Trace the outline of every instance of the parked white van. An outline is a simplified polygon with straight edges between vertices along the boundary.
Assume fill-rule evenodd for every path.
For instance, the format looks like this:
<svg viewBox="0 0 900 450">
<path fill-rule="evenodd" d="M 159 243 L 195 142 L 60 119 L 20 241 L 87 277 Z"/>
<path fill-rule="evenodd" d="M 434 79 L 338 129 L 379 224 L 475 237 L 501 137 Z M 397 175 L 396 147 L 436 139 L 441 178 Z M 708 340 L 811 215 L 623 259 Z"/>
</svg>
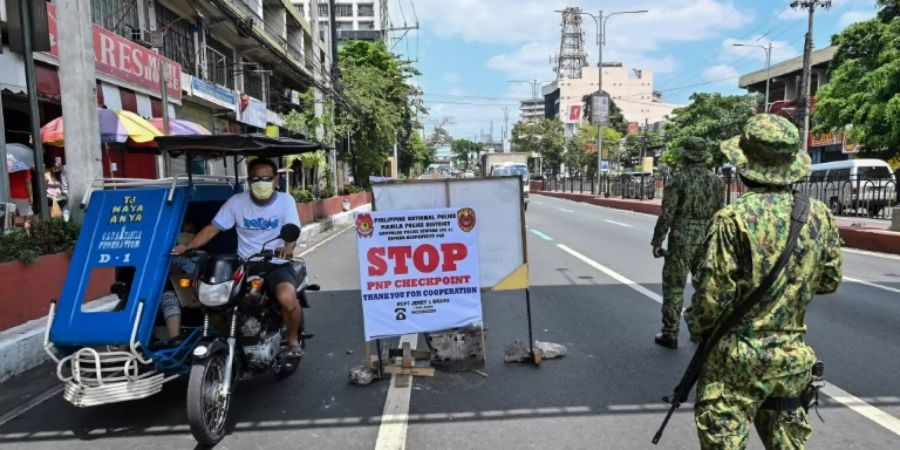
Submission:
<svg viewBox="0 0 900 450">
<path fill-rule="evenodd" d="M 878 216 L 884 208 L 893 206 L 897 200 L 897 189 L 896 180 L 888 163 L 878 159 L 854 159 L 813 165 L 805 182 L 798 183 L 797 187 L 812 198 L 816 198 L 827 204 L 836 215 L 846 211 L 856 213 L 863 209 L 872 217 Z"/>
</svg>

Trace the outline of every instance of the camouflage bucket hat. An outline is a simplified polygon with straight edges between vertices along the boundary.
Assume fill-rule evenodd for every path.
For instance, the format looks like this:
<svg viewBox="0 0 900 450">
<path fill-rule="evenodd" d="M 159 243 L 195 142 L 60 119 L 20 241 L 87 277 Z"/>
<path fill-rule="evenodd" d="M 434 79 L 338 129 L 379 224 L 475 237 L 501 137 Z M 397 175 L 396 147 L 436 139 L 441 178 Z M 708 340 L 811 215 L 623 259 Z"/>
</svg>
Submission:
<svg viewBox="0 0 900 450">
<path fill-rule="evenodd" d="M 759 114 L 749 119 L 741 134 L 722 143 L 721 149 L 742 176 L 760 183 L 772 185 L 790 185 L 806 175 L 810 169 L 811 161 L 809 155 L 798 147 L 799 135 L 798 128 L 784 117 L 771 114 Z"/>
<path fill-rule="evenodd" d="M 687 162 L 701 162 L 705 161 L 708 155 L 708 148 L 706 140 L 702 138 L 693 136 L 690 136 L 683 139 L 681 143 L 682 151 L 682 158 Z"/>
</svg>

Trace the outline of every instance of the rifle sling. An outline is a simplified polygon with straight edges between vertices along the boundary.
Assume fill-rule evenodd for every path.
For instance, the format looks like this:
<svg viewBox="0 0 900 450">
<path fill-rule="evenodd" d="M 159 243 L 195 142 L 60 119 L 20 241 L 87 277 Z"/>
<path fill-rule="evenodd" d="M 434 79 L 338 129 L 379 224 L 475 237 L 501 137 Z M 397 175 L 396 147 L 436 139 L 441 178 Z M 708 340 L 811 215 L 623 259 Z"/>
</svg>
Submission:
<svg viewBox="0 0 900 450">
<path fill-rule="evenodd" d="M 677 386 L 676 393 L 680 388 L 684 388 L 682 392 L 687 393 L 699 377 L 699 370 L 707 360 L 709 354 L 719 341 L 744 319 L 751 309 L 759 303 L 771 288 L 784 269 L 797 243 L 801 230 L 808 220 L 809 210 L 809 199 L 798 192 L 794 192 L 791 213 L 789 235 L 786 245 L 773 267 L 762 280 L 759 286 L 749 295 L 736 305 L 720 326 L 713 331 L 704 341 L 701 346 L 702 350 L 695 373 L 691 376 L 686 376 L 682 379 L 682 383 L 690 383 L 686 386 Z"/>
</svg>

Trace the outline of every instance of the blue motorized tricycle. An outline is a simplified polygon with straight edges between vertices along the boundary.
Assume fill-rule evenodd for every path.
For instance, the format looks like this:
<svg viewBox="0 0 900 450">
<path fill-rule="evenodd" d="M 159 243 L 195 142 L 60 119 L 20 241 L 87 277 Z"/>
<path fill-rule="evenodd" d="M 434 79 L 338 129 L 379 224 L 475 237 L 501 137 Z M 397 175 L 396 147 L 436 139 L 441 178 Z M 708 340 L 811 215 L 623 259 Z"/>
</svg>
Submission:
<svg viewBox="0 0 900 450">
<path fill-rule="evenodd" d="M 65 385 L 64 398 L 78 408 L 139 399 L 158 393 L 166 382 L 183 375 L 188 376 L 187 414 L 194 437 L 203 445 L 216 444 L 225 434 L 231 395 L 238 380 L 250 374 L 272 374 L 282 379 L 295 371 L 299 361 L 286 361 L 280 356 L 287 332 L 282 323 L 280 307 L 267 293 L 264 274 L 281 264 L 291 264 L 297 277 L 297 299 L 307 308 L 306 293 L 319 287 L 309 283 L 305 262 L 298 258 L 288 261 L 276 259 L 274 248 L 260 248 L 258 253 L 244 259 L 236 256 L 237 238 L 235 231 L 222 232 L 202 248 L 178 256 L 170 253 L 182 235 L 208 224 L 224 202 L 243 188 L 236 171 L 243 157 L 271 158 L 317 150 L 320 145 L 297 139 L 226 135 L 157 137 L 158 151 L 173 157 L 185 156 L 188 169 L 194 159 L 226 158 L 235 167 L 235 177 L 185 176 L 155 180 L 129 179 L 104 179 L 95 181 L 82 204 L 86 214 L 60 298 L 51 304 L 44 346 L 57 365 L 57 376 Z M 87 287 L 97 275 L 116 271 L 108 302 L 111 307 L 99 308 L 86 295 Z M 284 225 L 280 237 L 284 242 L 295 242 L 301 233 L 298 226 Z M 303 320 L 299 332 L 302 344 L 312 336 L 304 330 Z M 178 321 L 171 322 L 169 308 L 177 312 Z"/>
</svg>

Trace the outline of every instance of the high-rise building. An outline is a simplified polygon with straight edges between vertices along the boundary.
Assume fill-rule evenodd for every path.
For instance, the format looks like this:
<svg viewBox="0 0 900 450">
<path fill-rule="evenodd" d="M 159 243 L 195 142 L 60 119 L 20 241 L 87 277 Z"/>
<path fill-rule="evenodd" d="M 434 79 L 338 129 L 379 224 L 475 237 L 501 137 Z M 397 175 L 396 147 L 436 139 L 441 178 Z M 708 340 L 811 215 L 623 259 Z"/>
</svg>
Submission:
<svg viewBox="0 0 900 450">
<path fill-rule="evenodd" d="M 386 32 L 388 25 L 387 0 L 336 0 L 335 5 L 335 17 L 338 40 L 364 40 L 373 41 L 386 39 Z M 319 0 L 317 14 L 319 25 L 319 30 L 323 40 L 328 40 L 331 15 L 329 9 L 329 1 Z M 294 5 L 304 14 L 307 20 L 312 20 L 309 7 L 311 0 L 293 0 Z"/>
<path fill-rule="evenodd" d="M 533 122 L 545 116 L 544 98 L 539 98 L 535 99 L 522 100 L 520 103 L 520 120 L 523 122 Z"/>
</svg>

